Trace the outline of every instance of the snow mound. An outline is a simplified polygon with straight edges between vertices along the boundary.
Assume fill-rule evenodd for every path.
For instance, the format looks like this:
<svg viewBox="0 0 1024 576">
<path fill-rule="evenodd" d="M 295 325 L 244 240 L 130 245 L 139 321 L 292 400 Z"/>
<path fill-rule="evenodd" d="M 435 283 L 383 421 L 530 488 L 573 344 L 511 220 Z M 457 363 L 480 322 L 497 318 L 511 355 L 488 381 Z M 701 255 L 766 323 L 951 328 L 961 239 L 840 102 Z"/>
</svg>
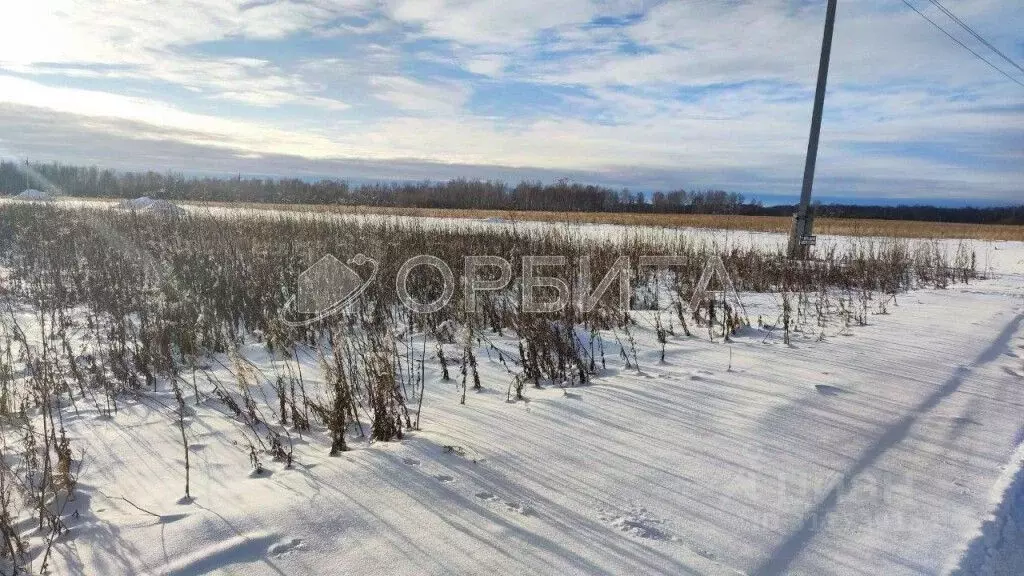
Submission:
<svg viewBox="0 0 1024 576">
<path fill-rule="evenodd" d="M 135 199 L 126 199 L 117 204 L 117 209 L 144 209 L 153 204 L 154 200 L 146 195 Z"/>
<path fill-rule="evenodd" d="M 150 212 L 164 214 L 180 214 L 185 211 L 178 206 L 166 200 L 160 199 L 153 199 L 147 196 L 134 199 L 128 199 L 121 202 L 117 205 L 117 209 Z"/>
<path fill-rule="evenodd" d="M 995 487 L 1000 496 L 991 515 L 982 525 L 979 532 L 967 546 L 961 557 L 957 566 L 950 572 L 950 576 L 1018 576 L 1024 573 L 1024 444 L 1021 444 L 1014 458 L 1008 466 L 1005 475 Z"/>
<path fill-rule="evenodd" d="M 53 195 L 49 193 L 34 189 L 27 189 L 15 196 L 15 199 L 31 201 L 49 201 L 54 199 Z"/>
</svg>

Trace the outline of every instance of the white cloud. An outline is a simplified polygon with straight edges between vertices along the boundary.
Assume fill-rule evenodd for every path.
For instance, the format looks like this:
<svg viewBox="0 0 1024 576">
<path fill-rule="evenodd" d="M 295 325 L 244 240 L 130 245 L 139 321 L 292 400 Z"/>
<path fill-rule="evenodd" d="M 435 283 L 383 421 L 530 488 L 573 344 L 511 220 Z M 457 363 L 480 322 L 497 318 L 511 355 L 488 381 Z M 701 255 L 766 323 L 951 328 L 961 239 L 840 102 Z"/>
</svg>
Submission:
<svg viewBox="0 0 1024 576">
<path fill-rule="evenodd" d="M 652 7 L 642 20 L 624 28 L 571 28 L 561 33 L 559 48 L 577 52 L 567 59 L 544 62 L 534 72 L 533 79 L 558 84 L 578 84 L 587 86 L 656 84 L 686 86 L 757 81 L 774 81 L 814 86 L 821 42 L 824 8 L 818 3 L 797 3 L 786 0 L 762 0 L 741 2 L 670 2 Z M 953 43 L 899 2 L 890 9 L 871 2 L 849 2 L 839 5 L 830 79 L 833 84 L 866 84 L 931 82 L 967 88 L 981 83 L 1006 83 L 1000 76 Z M 1013 20 L 1024 26 L 1019 10 L 1006 4 L 999 6 L 987 0 L 969 0 L 962 4 L 977 11 L 987 6 L 988 19 L 1005 20 L 989 30 L 1002 31 L 1003 46 L 1012 47 L 1018 40 L 1004 34 Z M 618 49 L 626 41 L 643 48 L 639 53 Z"/>
<path fill-rule="evenodd" d="M 476 46 L 519 46 L 532 42 L 539 31 L 563 25 L 586 23 L 601 13 L 602 4 L 588 0 L 563 0 L 556 2 L 545 0 L 521 0 L 502 2 L 487 0 L 383 0 L 389 14 L 396 21 L 420 26 L 426 35 Z"/>
<path fill-rule="evenodd" d="M 314 133 L 298 133 L 259 123 L 245 122 L 213 116 L 191 113 L 161 102 L 142 98 L 88 90 L 49 87 L 36 82 L 0 75 L 0 103 L 31 107 L 42 117 L 49 111 L 70 114 L 87 118 L 118 119 L 136 122 L 136 126 L 148 126 L 172 131 L 158 130 L 160 137 L 172 137 L 188 143 L 221 148 L 229 148 L 254 152 L 269 152 L 300 155 L 313 158 L 345 155 L 346 150 L 342 146 Z M 121 134 L 127 137 L 138 136 L 131 134 Z"/>
<path fill-rule="evenodd" d="M 437 113 L 453 115 L 458 114 L 471 93 L 468 87 L 458 82 L 439 82 L 424 83 L 400 76 L 375 76 L 370 78 L 370 84 L 376 91 L 376 97 L 404 111 Z"/>
<path fill-rule="evenodd" d="M 277 39 L 324 24 L 339 16 L 358 14 L 374 7 L 374 0 L 312 0 L 308 2 L 275 1 L 258 3 L 234 0 L 176 0 L 172 2 L 157 0 L 139 0 L 131 2 L 116 0 L 38 0 L 34 2 L 11 2 L 4 6 L 4 17 L 0 22 L 0 64 L 23 64 L 47 62 L 102 63 L 135 63 L 136 54 L 228 38 Z"/>
<path fill-rule="evenodd" d="M 501 76 L 504 69 L 509 61 L 509 56 L 502 54 L 479 54 L 468 57 L 464 61 L 463 67 L 468 71 L 479 75 L 493 77 Z"/>
<path fill-rule="evenodd" d="M 49 112 L 73 115 L 113 138 L 168 140 L 252 155 L 283 154 L 312 159 L 415 159 L 433 162 L 624 173 L 630 169 L 693 175 L 744 188 L 796 189 L 800 177 L 824 11 L 822 4 L 793 0 L 735 0 L 728 2 L 598 0 L 310 0 L 303 2 L 53 0 L 10 3 L 0 21 L 0 100 L 44 116 Z M 823 182 L 907 182 L 918 174 L 986 189 L 1019 192 L 1024 175 L 1024 121 L 1020 88 L 1002 79 L 899 3 L 840 2 L 819 174 Z M 1018 34 L 1024 22 L 1013 2 L 962 0 L 953 8 L 1000 46 L 1022 58 Z M 292 49 L 244 58 L 204 52 L 205 43 L 229 40 L 236 46 L 251 40 Z M 297 33 L 344 48 L 306 53 L 291 43 Z M 474 114 L 474 90 L 485 85 L 495 97 L 485 113 Z M 540 99 L 556 89 L 561 102 L 534 108 L 529 84 Z M 510 105 L 502 91 L 507 81 L 530 104 Z M 929 157 L 892 152 L 924 143 L 934 149 Z M 626 25 L 595 24 L 599 17 L 630 18 Z M 975 163 L 969 172 L 955 154 L 969 155 Z"/>
</svg>

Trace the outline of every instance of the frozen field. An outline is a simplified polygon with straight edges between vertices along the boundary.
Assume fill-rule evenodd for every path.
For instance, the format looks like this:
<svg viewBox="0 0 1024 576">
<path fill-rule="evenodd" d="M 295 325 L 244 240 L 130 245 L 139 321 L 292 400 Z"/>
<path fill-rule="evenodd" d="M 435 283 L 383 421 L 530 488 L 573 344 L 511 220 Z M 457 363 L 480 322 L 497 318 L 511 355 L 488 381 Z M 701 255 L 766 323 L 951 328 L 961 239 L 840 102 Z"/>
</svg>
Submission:
<svg viewBox="0 0 1024 576">
<path fill-rule="evenodd" d="M 587 386 L 525 388 L 526 401 L 507 402 L 510 377 L 497 352 L 512 354 L 517 340 L 495 336 L 477 350 L 483 391 L 469 391 L 464 405 L 456 381 L 442 381 L 439 363 L 427 355 L 421 428 L 398 442 L 349 441 L 351 450 L 330 458 L 324 432 L 290 433 L 295 463 L 263 460 L 264 474 L 250 474 L 249 454 L 238 446 L 242 427 L 202 383 L 186 395 L 192 501 L 183 500 L 183 451 L 173 395 L 166 384 L 125 401 L 110 420 L 85 403 L 64 411 L 63 423 L 74 446 L 84 449 L 75 497 L 61 512 L 69 530 L 51 550 L 51 574 L 391 574 L 770 574 L 839 575 L 1024 574 L 1024 244 L 1006 242 L 974 242 L 979 267 L 988 277 L 962 285 L 906 292 L 865 325 L 797 335 L 789 346 L 769 330 L 748 327 L 730 343 L 677 334 L 668 337 L 664 363 L 653 328 L 635 331 L 638 366 L 626 366 L 616 345 L 608 343 L 607 366 Z M 718 245 L 784 243 L 780 235 L 693 230 L 629 230 L 613 226 L 565 227 L 568 234 L 684 234 Z M 254 386 L 266 393 L 275 375 L 299 367 L 255 343 L 239 350 L 254 368 Z M 777 301 L 764 295 L 742 294 L 752 316 L 777 316 Z M 210 358 L 207 376 L 233 382 L 228 357 Z M 314 355 L 300 355 L 301 370 L 311 382 L 323 377 Z M 824 247 L 871 240 L 821 237 Z M 467 226 L 500 227 L 512 224 L 480 221 Z M 259 407 L 273 421 L 274 402 Z M 954 252 L 959 240 L 937 243 Z"/>
</svg>

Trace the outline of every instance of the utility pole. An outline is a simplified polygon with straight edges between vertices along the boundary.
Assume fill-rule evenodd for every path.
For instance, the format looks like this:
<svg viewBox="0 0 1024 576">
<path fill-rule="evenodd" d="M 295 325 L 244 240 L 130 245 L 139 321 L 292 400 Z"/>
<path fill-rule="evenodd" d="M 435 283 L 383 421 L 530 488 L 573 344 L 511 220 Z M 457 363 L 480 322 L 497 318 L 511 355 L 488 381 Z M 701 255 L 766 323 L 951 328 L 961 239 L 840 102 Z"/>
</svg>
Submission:
<svg viewBox="0 0 1024 576">
<path fill-rule="evenodd" d="M 809 254 L 810 246 L 816 242 L 813 233 L 813 215 L 810 210 L 810 206 L 822 118 L 837 4 L 837 0 L 828 0 L 825 28 L 819 67 L 816 91 L 800 203 L 794 218 L 788 249 L 790 258 L 806 259 Z"/>
</svg>

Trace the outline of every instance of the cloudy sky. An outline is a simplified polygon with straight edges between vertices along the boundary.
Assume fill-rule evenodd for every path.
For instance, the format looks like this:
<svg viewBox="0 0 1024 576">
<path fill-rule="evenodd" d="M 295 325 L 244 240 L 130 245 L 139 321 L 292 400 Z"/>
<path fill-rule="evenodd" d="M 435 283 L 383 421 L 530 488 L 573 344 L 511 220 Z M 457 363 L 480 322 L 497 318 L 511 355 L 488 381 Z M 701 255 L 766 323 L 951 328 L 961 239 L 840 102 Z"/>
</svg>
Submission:
<svg viewBox="0 0 1024 576">
<path fill-rule="evenodd" d="M 127 169 L 399 179 L 466 177 L 571 179 L 640 189 L 716 187 L 757 195 L 795 197 L 799 194 L 826 1 L 822 0 L 36 0 L 5 2 L 0 20 L 0 155 L 33 160 L 57 160 Z M 1024 90 L 949 40 L 899 0 L 840 0 L 816 191 L 827 197 L 1000 202 L 1024 200 Z M 943 0 L 944 4 L 1011 58 L 1024 62 L 1024 11 L 1019 0 Z M 1024 74 L 989 52 L 924 0 L 907 0 L 1023 83 Z"/>
</svg>

